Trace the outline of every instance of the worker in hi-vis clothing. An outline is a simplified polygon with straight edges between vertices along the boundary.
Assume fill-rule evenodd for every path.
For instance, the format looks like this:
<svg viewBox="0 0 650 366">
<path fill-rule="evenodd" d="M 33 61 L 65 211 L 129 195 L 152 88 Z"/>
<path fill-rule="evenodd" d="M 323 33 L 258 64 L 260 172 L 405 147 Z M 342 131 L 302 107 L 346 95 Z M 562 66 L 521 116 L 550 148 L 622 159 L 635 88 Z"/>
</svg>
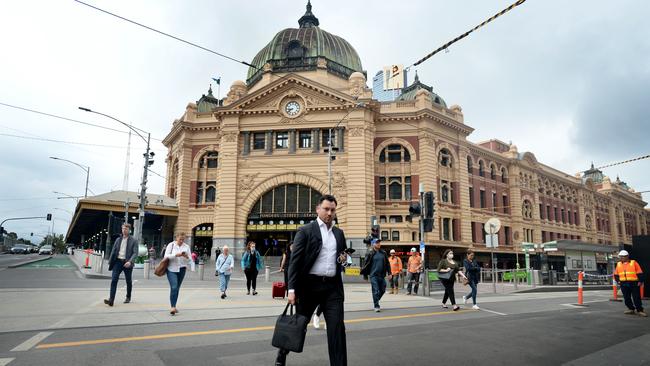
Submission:
<svg viewBox="0 0 650 366">
<path fill-rule="evenodd" d="M 640 285 L 643 285 L 644 281 L 644 274 L 639 264 L 634 260 L 629 260 L 629 253 L 625 250 L 621 250 L 619 253 L 619 257 L 620 261 L 617 264 L 614 273 L 615 278 L 619 285 L 623 294 L 625 305 L 629 308 L 624 313 L 632 315 L 636 314 L 643 317 L 648 317 L 642 306 L 640 291 Z"/>
</svg>

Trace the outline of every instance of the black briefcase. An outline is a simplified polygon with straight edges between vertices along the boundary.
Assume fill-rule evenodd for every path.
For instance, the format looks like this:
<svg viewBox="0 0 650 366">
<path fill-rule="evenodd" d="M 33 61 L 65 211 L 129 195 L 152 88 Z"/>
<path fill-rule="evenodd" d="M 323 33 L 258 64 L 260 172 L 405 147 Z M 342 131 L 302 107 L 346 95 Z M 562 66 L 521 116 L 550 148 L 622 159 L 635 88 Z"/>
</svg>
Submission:
<svg viewBox="0 0 650 366">
<path fill-rule="evenodd" d="M 272 346 L 293 352 L 300 353 L 303 349 L 309 318 L 299 314 L 294 314 L 293 305 L 287 304 L 284 311 L 277 320 L 272 340 Z M 287 316 L 287 311 L 291 306 L 290 314 Z"/>
</svg>

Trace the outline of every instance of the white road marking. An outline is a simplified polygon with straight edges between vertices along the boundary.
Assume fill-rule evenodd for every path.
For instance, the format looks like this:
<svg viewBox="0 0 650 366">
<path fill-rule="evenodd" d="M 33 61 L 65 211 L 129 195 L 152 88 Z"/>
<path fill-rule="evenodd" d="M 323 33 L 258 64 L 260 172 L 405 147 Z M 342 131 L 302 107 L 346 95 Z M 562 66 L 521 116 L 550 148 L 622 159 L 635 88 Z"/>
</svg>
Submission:
<svg viewBox="0 0 650 366">
<path fill-rule="evenodd" d="M 479 311 L 484 311 L 498 315 L 500 315 L 504 316 L 509 315 L 504 313 L 503 313 L 490 310 L 486 309 L 482 307 L 481 307 Z"/>
<path fill-rule="evenodd" d="M 15 359 L 16 358 L 0 358 L 0 366 L 5 366 L 7 365 Z"/>
<path fill-rule="evenodd" d="M 50 335 L 54 333 L 52 332 L 40 332 L 11 350 L 12 352 L 21 351 L 28 351 Z"/>
</svg>

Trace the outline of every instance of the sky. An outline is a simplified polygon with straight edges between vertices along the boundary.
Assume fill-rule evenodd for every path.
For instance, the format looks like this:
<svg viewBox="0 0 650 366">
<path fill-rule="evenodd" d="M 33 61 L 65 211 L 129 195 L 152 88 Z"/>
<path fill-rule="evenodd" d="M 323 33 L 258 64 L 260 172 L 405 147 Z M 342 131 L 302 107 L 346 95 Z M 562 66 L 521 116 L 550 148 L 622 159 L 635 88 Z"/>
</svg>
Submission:
<svg viewBox="0 0 650 366">
<path fill-rule="evenodd" d="M 36 220 L 7 222 L 6 230 L 39 242 L 50 231 L 65 234 L 77 201 L 61 196 L 84 196 L 86 173 L 81 167 L 48 157 L 67 159 L 90 168 L 90 191 L 99 194 L 123 188 L 128 135 L 125 127 L 110 119 L 78 110 L 79 105 L 101 112 L 151 133 L 153 151 L 157 154 L 152 170 L 164 177 L 166 150 L 161 141 L 188 104 L 206 93 L 212 78 L 221 77 L 222 98 L 233 81 L 246 79 L 246 66 L 162 36 L 70 0 L 0 1 L 0 212 L 0 218 L 53 215 L 54 221 Z M 530 0 L 410 71 L 411 82 L 416 68 L 421 81 L 431 86 L 448 104 L 462 106 L 466 123 L 476 129 L 468 138 L 474 142 L 495 138 L 516 144 L 520 152 L 531 151 L 541 162 L 572 175 L 587 168 L 650 154 L 650 22 L 650 3 L 642 0 L 596 1 Z M 321 28 L 348 40 L 359 54 L 370 79 L 385 65 L 400 64 L 407 66 L 510 4 L 511 0 L 423 0 L 387 1 L 313 0 L 313 12 L 319 19 Z M 248 63 L 281 29 L 295 27 L 306 6 L 303 0 L 254 1 L 88 0 L 91 4 L 180 37 Z M 614 180 L 617 175 L 638 191 L 650 190 L 650 159 L 603 169 Z M 128 190 L 137 191 L 142 171 L 142 155 L 146 144 L 137 136 L 132 137 Z M 12 108 L 3 103 L 107 127 L 103 129 Z M 151 174 L 148 193 L 163 193 L 164 178 Z"/>
</svg>

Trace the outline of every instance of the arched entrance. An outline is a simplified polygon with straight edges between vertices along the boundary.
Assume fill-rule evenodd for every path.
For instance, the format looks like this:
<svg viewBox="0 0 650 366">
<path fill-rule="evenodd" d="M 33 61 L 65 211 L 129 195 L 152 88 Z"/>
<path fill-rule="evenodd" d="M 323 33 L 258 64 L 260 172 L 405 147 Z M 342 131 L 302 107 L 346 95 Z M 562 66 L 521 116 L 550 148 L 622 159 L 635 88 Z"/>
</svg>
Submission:
<svg viewBox="0 0 650 366">
<path fill-rule="evenodd" d="M 298 228 L 316 219 L 315 208 L 322 194 L 318 191 L 308 186 L 300 184 L 283 184 L 268 190 L 253 206 L 247 220 L 247 239 L 256 242 L 257 248 L 263 255 L 279 256 L 293 239 Z"/>
<path fill-rule="evenodd" d="M 205 257 L 210 258 L 212 247 L 213 225 L 212 223 L 205 223 L 198 225 L 192 229 L 193 244 L 192 250 L 197 252 L 200 257 Z"/>
</svg>

